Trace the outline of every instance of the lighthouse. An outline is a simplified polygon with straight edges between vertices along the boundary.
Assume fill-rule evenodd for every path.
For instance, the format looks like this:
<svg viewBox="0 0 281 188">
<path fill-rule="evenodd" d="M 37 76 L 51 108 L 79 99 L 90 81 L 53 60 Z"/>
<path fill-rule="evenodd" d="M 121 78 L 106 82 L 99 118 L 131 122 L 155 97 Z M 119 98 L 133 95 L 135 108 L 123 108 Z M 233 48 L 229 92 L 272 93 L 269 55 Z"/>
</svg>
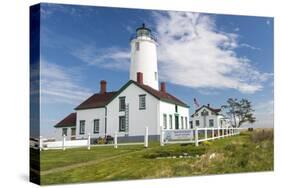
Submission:
<svg viewBox="0 0 281 188">
<path fill-rule="evenodd" d="M 137 80 L 137 73 L 140 72 L 143 74 L 143 84 L 147 85 L 157 90 L 159 89 L 158 79 L 157 56 L 157 51 L 156 47 L 157 45 L 155 37 L 152 34 L 150 29 L 145 26 L 145 24 L 142 24 L 142 26 L 136 29 L 136 34 L 132 37 L 130 42 L 131 48 L 131 55 L 130 76 L 130 80 L 138 81 Z"/>
</svg>

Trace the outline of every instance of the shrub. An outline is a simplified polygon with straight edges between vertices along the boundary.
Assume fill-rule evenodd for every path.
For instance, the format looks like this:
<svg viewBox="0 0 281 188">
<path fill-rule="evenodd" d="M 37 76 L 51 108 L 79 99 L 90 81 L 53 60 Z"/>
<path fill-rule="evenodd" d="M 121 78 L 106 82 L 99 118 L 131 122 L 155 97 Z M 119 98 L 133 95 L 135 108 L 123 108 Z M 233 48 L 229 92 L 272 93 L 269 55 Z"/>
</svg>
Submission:
<svg viewBox="0 0 281 188">
<path fill-rule="evenodd" d="M 261 129 L 263 130 L 254 131 L 252 135 L 251 136 L 252 141 L 256 143 L 261 142 L 267 140 L 273 140 L 273 130 L 269 130 Z"/>
<path fill-rule="evenodd" d="M 201 143 L 203 144 L 201 145 L 207 146 L 211 146 L 213 143 L 209 141 L 205 141 Z"/>
<path fill-rule="evenodd" d="M 232 144 L 228 144 L 223 148 L 227 151 L 231 151 L 232 152 L 236 150 L 236 145 Z"/>
<path fill-rule="evenodd" d="M 105 139 L 101 137 L 100 136 L 97 140 L 97 144 L 105 144 Z"/>
<path fill-rule="evenodd" d="M 114 138 L 110 135 L 107 135 L 105 138 L 106 145 L 107 144 L 112 144 L 114 142 Z"/>
</svg>

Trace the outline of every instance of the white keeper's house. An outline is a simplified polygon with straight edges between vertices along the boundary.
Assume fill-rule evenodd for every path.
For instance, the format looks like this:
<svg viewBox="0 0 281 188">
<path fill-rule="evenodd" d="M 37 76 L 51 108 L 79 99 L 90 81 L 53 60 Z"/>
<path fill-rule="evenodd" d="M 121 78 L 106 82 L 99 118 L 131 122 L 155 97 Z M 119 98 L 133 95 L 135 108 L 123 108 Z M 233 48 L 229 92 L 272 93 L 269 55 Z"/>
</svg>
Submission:
<svg viewBox="0 0 281 188">
<path fill-rule="evenodd" d="M 213 108 L 208 104 L 209 105 L 204 105 L 197 109 L 195 111 L 191 116 L 189 124 L 191 129 L 196 127 L 201 128 L 213 128 L 211 127 L 218 128 L 223 128 L 230 127 L 230 120 L 223 115 L 220 108 Z"/>
<path fill-rule="evenodd" d="M 69 115 L 55 125 L 58 136 L 66 135 L 68 139 L 80 139 L 87 138 L 88 134 L 93 138 L 103 137 L 109 135 L 114 136 L 115 131 L 122 137 L 117 137 L 126 140 L 143 140 L 143 136 L 145 131 L 145 127 L 148 127 L 149 133 L 149 139 L 159 139 L 161 125 L 165 129 L 189 129 L 189 106 L 185 103 L 171 94 L 166 90 L 166 86 L 163 81 L 159 87 L 157 61 L 157 54 L 156 49 L 157 43 L 155 37 L 151 34 L 151 30 L 143 24 L 142 27 L 136 29 L 136 34 L 131 39 L 131 54 L 130 77 L 129 81 L 122 86 L 118 91 L 107 91 L 107 82 L 104 80 L 100 81 L 100 92 L 94 94 L 76 107 L 74 112 Z"/>
</svg>

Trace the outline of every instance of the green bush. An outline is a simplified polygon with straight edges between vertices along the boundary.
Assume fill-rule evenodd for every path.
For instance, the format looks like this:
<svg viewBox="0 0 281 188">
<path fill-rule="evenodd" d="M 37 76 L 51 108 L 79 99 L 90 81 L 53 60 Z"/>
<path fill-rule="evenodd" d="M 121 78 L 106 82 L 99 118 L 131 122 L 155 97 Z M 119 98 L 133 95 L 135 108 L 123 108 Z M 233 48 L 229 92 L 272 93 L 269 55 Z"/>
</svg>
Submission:
<svg viewBox="0 0 281 188">
<path fill-rule="evenodd" d="M 151 151 L 148 153 L 144 154 L 144 158 L 154 159 L 160 157 L 168 157 L 179 156 L 183 156 L 187 154 L 187 156 L 191 156 L 193 157 L 199 155 L 199 156 L 205 153 L 206 153 L 207 148 L 204 146 L 195 147 L 194 145 L 190 145 L 186 146 L 183 146 L 172 148 L 163 147 L 163 148 L 155 150 L 156 151 Z"/>
<path fill-rule="evenodd" d="M 97 141 L 97 144 L 105 144 L 105 139 L 101 137 L 99 137 Z"/>
<path fill-rule="evenodd" d="M 209 141 L 205 141 L 201 143 L 203 144 L 201 145 L 207 146 L 211 146 L 213 143 Z"/>
</svg>

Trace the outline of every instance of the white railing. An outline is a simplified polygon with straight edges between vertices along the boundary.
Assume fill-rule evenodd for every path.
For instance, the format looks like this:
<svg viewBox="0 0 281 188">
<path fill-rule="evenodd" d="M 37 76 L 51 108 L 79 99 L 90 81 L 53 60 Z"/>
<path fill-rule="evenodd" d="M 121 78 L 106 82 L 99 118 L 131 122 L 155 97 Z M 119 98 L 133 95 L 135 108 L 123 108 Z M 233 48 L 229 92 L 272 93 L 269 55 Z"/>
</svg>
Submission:
<svg viewBox="0 0 281 188">
<path fill-rule="evenodd" d="M 200 142 L 208 141 L 209 140 L 213 140 L 230 136 L 232 136 L 240 134 L 240 132 L 241 128 L 225 127 L 227 128 L 204 128 L 186 129 L 168 130 L 161 127 L 160 128 L 160 145 L 163 146 L 166 144 L 177 144 L 190 143 L 194 143 L 196 147 L 197 146 L 198 146 Z"/>
<path fill-rule="evenodd" d="M 145 148 L 147 148 L 149 139 L 148 138 L 148 127 L 145 128 L 144 137 L 144 141 L 142 142 L 121 143 L 118 143 L 118 137 L 120 137 L 117 132 L 115 132 L 114 137 L 114 142 L 111 144 L 91 144 L 91 136 L 92 135 L 88 134 L 88 138 L 83 140 L 66 140 L 66 136 L 64 135 L 62 136 L 62 140 L 60 141 L 44 141 L 43 137 L 41 136 L 40 135 L 39 143 L 39 147 L 40 151 L 44 150 L 55 149 L 60 149 L 64 150 L 67 148 L 86 147 L 87 147 L 89 151 L 91 148 L 91 147 L 110 146 L 116 148 L 118 148 L 118 146 L 133 145 L 144 145 Z"/>
</svg>

